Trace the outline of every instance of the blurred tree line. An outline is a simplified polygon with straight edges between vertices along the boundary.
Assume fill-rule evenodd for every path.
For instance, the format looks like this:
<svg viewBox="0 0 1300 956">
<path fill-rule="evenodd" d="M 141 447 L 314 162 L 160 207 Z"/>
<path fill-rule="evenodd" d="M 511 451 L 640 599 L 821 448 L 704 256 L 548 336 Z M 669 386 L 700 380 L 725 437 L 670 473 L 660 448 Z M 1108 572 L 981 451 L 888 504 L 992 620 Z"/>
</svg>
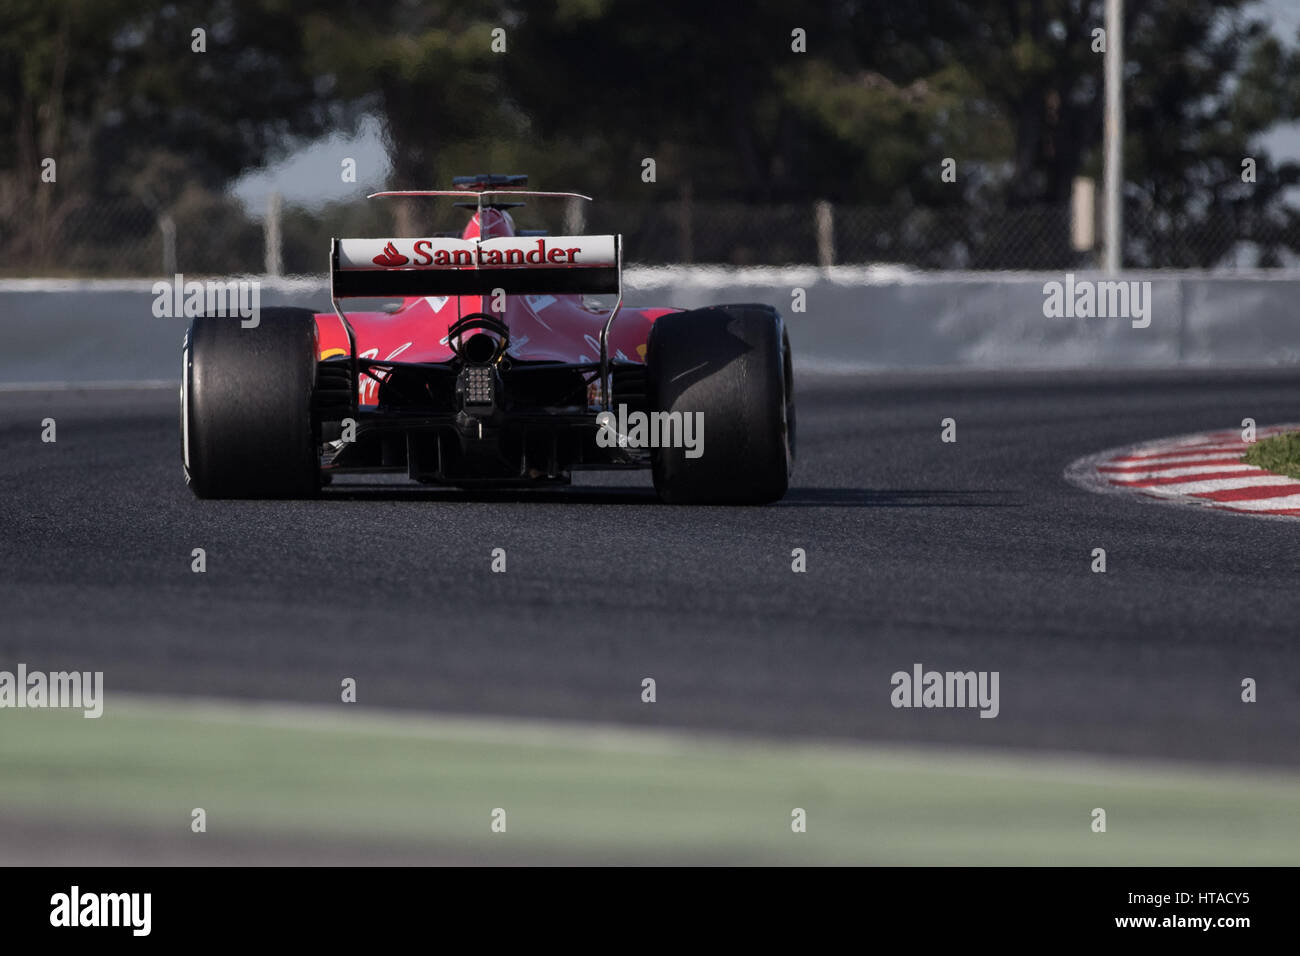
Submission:
<svg viewBox="0 0 1300 956">
<path fill-rule="evenodd" d="M 538 186 L 576 189 L 623 203 L 680 201 L 791 204 L 822 199 L 923 214 L 948 213 L 975 237 L 983 217 L 1068 201 L 1075 176 L 1101 176 L 1103 58 L 1095 49 L 1105 0 L 840 0 L 813 5 L 774 0 L 481 0 L 473 4 L 408 0 L 238 0 L 154 2 L 139 0 L 0 0 L 0 248 L 9 256 L 48 257 L 53 236 L 79 220 L 109 245 L 153 228 L 159 210 L 214 223 L 234 203 L 222 191 L 238 174 L 277 159 L 328 131 L 352 131 L 365 115 L 381 118 L 396 188 L 446 184 L 457 173 L 526 171 Z M 1263 265 L 1300 246 L 1300 221 L 1282 195 L 1300 173 L 1295 163 L 1274 163 L 1258 145 L 1261 132 L 1300 113 L 1300 54 L 1274 37 L 1245 0 L 1127 0 L 1126 23 L 1126 198 L 1130 264 L 1213 266 L 1243 240 L 1255 243 Z M 109 201 L 132 201 L 147 213 L 119 223 L 92 214 Z M 57 162 L 57 182 L 41 182 L 46 157 Z M 956 183 L 940 177 L 945 157 L 956 159 Z M 655 182 L 642 180 L 645 158 L 655 159 Z M 1244 158 L 1254 159 L 1254 182 L 1242 182 Z M 237 228 L 227 241 L 249 241 Z"/>
</svg>

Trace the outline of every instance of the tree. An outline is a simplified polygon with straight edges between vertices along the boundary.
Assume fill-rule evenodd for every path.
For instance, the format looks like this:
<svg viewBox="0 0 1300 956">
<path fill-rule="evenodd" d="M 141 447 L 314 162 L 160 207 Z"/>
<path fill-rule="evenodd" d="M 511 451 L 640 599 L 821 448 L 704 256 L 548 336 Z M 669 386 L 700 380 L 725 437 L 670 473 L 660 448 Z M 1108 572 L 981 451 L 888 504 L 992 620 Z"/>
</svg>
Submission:
<svg viewBox="0 0 1300 956">
<path fill-rule="evenodd" d="M 484 0 L 472 5 L 393 0 L 175 2 L 158 7 L 135 0 L 7 0 L 0 49 L 0 195 L 9 252 L 17 229 L 39 246 L 71 208 L 111 196 L 136 196 L 158 208 L 222 187 L 234 177 L 323 132 L 349 127 L 367 112 L 382 117 L 397 188 L 444 184 L 457 172 L 526 171 L 537 184 L 573 187 L 658 210 L 677 200 L 807 204 L 816 199 L 889 208 L 886 240 L 871 247 L 908 261 L 989 266 L 1070 263 L 1063 213 L 1076 175 L 1100 176 L 1103 56 L 1094 48 L 1105 0 L 910 0 L 906 3 L 847 0 L 804 8 L 781 0 L 530 0 Z M 1206 265 L 1221 262 L 1244 240 L 1255 242 L 1265 263 L 1297 245 L 1297 212 L 1282 202 L 1298 168 L 1273 162 L 1258 146 L 1259 135 L 1277 120 L 1296 118 L 1300 89 L 1298 52 L 1271 37 L 1243 0 L 1127 0 L 1126 61 L 1128 252 L 1133 264 Z M 38 190 L 39 159 L 59 160 L 59 190 Z M 1008 232 L 1038 258 L 1006 255 Z M 955 158 L 961 172 L 954 183 L 940 176 L 944 158 Z M 1240 163 L 1253 158 L 1256 182 L 1242 183 Z M 205 29 L 206 53 L 193 52 L 193 30 Z M 645 158 L 656 160 L 656 181 L 641 178 Z M 15 215 L 19 202 L 33 204 L 35 215 Z"/>
<path fill-rule="evenodd" d="M 64 218 L 87 205 L 115 196 L 136 195 L 155 207 L 165 208 L 190 185 L 217 190 L 242 171 L 268 161 L 324 131 L 354 122 L 365 102 L 341 100 L 331 92 L 336 80 L 329 72 L 309 69 L 298 15 L 306 5 L 249 2 L 180 0 L 163 5 L 130 0 L 6 0 L 0 33 L 0 211 L 7 226 L 0 238 L 11 251 L 26 244 L 40 260 L 48 254 L 49 238 Z M 48 156 L 56 162 L 57 188 L 41 181 L 41 161 Z M 202 52 L 197 51 L 196 30 L 202 30 Z"/>
</svg>

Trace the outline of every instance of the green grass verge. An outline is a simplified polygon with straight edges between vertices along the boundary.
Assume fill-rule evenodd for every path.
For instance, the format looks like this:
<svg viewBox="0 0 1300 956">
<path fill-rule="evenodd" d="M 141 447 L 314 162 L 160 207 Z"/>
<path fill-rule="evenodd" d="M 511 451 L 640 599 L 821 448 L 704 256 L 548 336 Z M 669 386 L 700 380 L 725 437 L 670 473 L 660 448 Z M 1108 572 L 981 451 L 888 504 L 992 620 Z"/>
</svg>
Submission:
<svg viewBox="0 0 1300 956">
<path fill-rule="evenodd" d="M 1288 432 L 1283 434 L 1264 439 L 1252 445 L 1243 456 L 1243 461 L 1260 468 L 1292 478 L 1300 479 L 1300 432 Z"/>
<path fill-rule="evenodd" d="M 425 847 L 462 859 L 712 863 L 1238 865 L 1300 863 L 1300 776 L 1016 757 L 701 739 L 692 735 L 536 724 L 397 716 L 347 709 L 268 709 L 235 704 L 197 705 L 118 700 L 97 721 L 61 711 L 0 711 L 0 813 L 146 827 L 190 840 L 190 809 L 204 807 L 212 834 L 358 840 L 382 846 Z M 797 806 L 807 811 L 807 833 L 791 832 L 791 811 Z M 507 810 L 507 833 L 491 833 L 491 814 L 497 807 Z M 1107 810 L 1108 833 L 1091 832 L 1091 810 Z"/>
</svg>

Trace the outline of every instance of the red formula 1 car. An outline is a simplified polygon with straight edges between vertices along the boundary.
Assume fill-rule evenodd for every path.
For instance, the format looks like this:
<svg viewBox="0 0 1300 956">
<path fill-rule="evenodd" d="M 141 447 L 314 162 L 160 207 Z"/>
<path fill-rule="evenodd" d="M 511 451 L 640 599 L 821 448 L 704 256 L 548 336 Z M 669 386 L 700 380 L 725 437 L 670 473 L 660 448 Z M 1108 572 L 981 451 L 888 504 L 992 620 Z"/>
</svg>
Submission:
<svg viewBox="0 0 1300 956">
<path fill-rule="evenodd" d="M 453 197 L 474 211 L 460 238 L 334 239 L 331 250 L 331 313 L 295 308 L 263 308 L 256 324 L 218 316 L 195 317 L 185 337 L 181 410 L 185 475 L 200 498 L 313 496 L 334 473 L 396 471 L 422 482 L 464 487 L 567 484 L 574 469 L 651 468 L 656 492 L 667 502 L 754 504 L 778 500 L 786 491 L 796 446 L 791 354 L 782 317 L 768 305 L 730 305 L 691 310 L 622 307 L 621 236 L 560 236 L 516 231 L 509 209 L 537 196 L 587 200 L 578 194 L 529 192 L 523 176 L 457 177 L 452 190 L 375 194 Z M 354 298 L 402 300 L 394 310 L 344 311 L 341 302 Z M 599 308 L 588 296 L 617 297 Z"/>
</svg>

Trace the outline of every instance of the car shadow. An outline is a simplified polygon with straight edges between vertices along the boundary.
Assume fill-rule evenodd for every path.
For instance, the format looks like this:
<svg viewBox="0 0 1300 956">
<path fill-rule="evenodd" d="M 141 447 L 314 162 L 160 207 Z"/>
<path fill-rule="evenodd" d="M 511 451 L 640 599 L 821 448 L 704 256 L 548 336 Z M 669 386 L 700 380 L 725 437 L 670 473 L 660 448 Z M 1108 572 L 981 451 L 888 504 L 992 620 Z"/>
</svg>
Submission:
<svg viewBox="0 0 1300 956">
<path fill-rule="evenodd" d="M 652 488 L 611 487 L 489 488 L 464 489 L 438 486 L 383 484 L 370 485 L 349 483 L 329 486 L 322 491 L 322 500 L 360 501 L 478 503 L 647 505 L 660 504 Z"/>
<path fill-rule="evenodd" d="M 1021 507 L 1016 492 L 995 490 L 816 488 L 791 488 L 777 506 L 814 507 Z"/>
<path fill-rule="evenodd" d="M 652 488 L 613 486 L 593 486 L 537 488 L 487 488 L 465 489 L 419 485 L 346 483 L 327 487 L 322 494 L 323 500 L 517 504 L 614 505 L 629 506 L 662 505 Z M 796 488 L 790 489 L 781 501 L 765 507 L 842 507 L 855 508 L 878 507 L 1021 507 L 1013 492 L 990 490 L 927 489 Z"/>
</svg>

